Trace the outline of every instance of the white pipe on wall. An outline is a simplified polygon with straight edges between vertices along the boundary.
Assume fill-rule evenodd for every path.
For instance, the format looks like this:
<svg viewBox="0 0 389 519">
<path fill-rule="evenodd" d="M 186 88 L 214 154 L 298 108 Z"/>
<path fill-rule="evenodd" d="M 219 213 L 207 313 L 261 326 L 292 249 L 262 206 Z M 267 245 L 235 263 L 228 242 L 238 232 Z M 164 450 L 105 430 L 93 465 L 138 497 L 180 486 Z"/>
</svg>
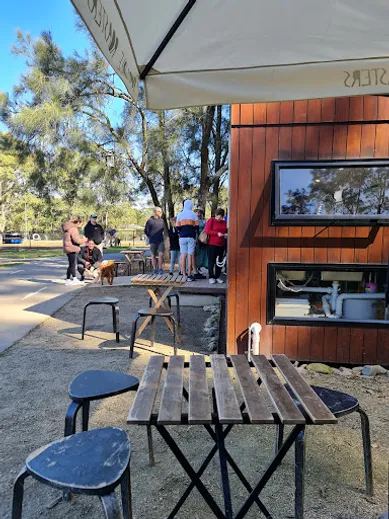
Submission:
<svg viewBox="0 0 389 519">
<path fill-rule="evenodd" d="M 347 299 L 385 299 L 385 293 L 343 293 L 337 297 L 335 318 L 341 318 L 343 314 L 343 301 Z"/>
<path fill-rule="evenodd" d="M 322 297 L 322 301 L 323 311 L 324 311 L 327 318 L 335 318 L 335 315 L 331 313 L 331 310 L 329 302 L 330 296 L 328 295 L 323 295 Z"/>
<path fill-rule="evenodd" d="M 260 355 L 260 334 L 262 327 L 260 323 L 252 323 L 248 330 L 249 334 L 248 339 L 248 361 L 251 361 L 251 355 Z"/>
</svg>

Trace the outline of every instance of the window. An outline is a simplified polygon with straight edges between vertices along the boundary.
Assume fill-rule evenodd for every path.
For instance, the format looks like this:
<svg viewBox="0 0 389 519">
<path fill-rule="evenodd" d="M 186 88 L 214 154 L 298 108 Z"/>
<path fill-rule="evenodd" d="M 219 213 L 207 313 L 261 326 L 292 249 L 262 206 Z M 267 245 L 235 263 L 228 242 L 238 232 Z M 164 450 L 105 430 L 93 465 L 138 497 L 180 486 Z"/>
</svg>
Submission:
<svg viewBox="0 0 389 519">
<path fill-rule="evenodd" d="M 272 223 L 276 225 L 314 225 L 318 223 L 329 225 L 356 225 L 389 224 L 389 159 L 385 161 L 359 161 L 281 162 L 275 161 L 273 165 L 272 216 Z"/>
<path fill-rule="evenodd" d="M 315 264 L 304 264 L 270 263 L 268 267 L 268 286 L 267 319 L 268 324 L 308 325 L 349 325 L 359 326 L 363 323 L 374 325 L 389 326 L 389 320 L 385 320 L 385 291 L 387 272 L 387 266 L 383 265 Z"/>
</svg>

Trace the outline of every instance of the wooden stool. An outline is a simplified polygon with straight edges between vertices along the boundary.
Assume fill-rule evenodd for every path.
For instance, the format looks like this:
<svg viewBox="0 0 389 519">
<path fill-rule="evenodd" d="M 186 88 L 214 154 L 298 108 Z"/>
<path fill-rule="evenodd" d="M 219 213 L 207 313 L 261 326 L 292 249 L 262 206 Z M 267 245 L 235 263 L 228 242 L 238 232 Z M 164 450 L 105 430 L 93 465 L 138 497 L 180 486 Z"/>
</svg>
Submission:
<svg viewBox="0 0 389 519">
<path fill-rule="evenodd" d="M 176 300 L 177 316 L 177 320 L 180 325 L 180 300 L 179 295 L 177 292 L 173 292 L 173 290 L 167 297 L 169 307 L 172 308 L 171 298 L 175 298 Z M 151 308 L 153 304 L 153 301 L 151 297 L 149 299 L 149 308 Z"/>
<path fill-rule="evenodd" d="M 90 301 L 85 305 L 83 315 L 82 331 L 82 335 L 81 339 L 84 340 L 85 327 L 86 319 L 86 311 L 89 306 L 96 305 L 108 305 L 112 307 L 113 325 L 114 332 L 116 335 L 116 341 L 118 344 L 120 340 L 119 337 L 119 307 L 118 302 L 120 301 L 116 298 L 106 297 L 101 298 L 97 298 Z"/>
<path fill-rule="evenodd" d="M 33 452 L 27 459 L 14 484 L 12 510 L 12 519 L 21 519 L 25 479 L 30 476 L 44 484 L 61 490 L 65 493 L 92 495 L 99 496 L 107 519 L 120 519 L 121 515 L 114 489 L 120 485 L 124 519 L 132 519 L 130 479 L 130 462 L 131 446 L 126 432 L 118 428 L 104 428 L 75 434 L 53 442 Z"/>
<path fill-rule="evenodd" d="M 136 337 L 137 325 L 139 318 L 144 317 L 151 317 L 152 337 L 152 345 L 154 342 L 154 326 L 155 318 L 160 317 L 169 319 L 172 324 L 173 330 L 173 341 L 174 355 L 178 354 L 177 353 L 176 342 L 176 338 L 177 322 L 175 318 L 174 314 L 172 310 L 159 307 L 157 308 L 152 308 L 140 309 L 134 317 L 133 322 L 131 335 L 130 350 L 130 358 L 134 357 L 133 356 L 134 345 Z"/>
</svg>

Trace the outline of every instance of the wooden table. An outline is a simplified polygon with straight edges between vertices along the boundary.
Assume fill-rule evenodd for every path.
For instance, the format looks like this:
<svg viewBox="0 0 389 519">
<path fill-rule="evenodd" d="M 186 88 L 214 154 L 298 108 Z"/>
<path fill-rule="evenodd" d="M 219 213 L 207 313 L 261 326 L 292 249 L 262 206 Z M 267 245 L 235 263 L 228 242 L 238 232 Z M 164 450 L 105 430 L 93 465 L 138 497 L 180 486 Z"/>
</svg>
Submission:
<svg viewBox="0 0 389 519">
<path fill-rule="evenodd" d="M 138 249 L 133 249 L 131 250 L 125 251 L 121 251 L 121 254 L 123 254 L 130 265 L 131 268 L 137 261 L 143 261 L 145 266 L 145 260 L 144 253 L 145 251 L 141 249 L 137 250 Z"/>
<path fill-rule="evenodd" d="M 266 518 L 272 516 L 258 497 L 291 447 L 296 445 L 296 472 L 302 469 L 301 457 L 304 453 L 303 435 L 306 425 L 334 424 L 338 421 L 290 362 L 285 355 L 272 355 L 272 364 L 262 355 L 253 356 L 250 364 L 245 355 L 234 355 L 227 359 L 222 354 L 210 355 L 211 363 L 207 363 L 202 355 L 191 355 L 189 363 L 184 362 L 184 356 L 172 356 L 167 364 L 162 356 L 152 356 L 146 368 L 127 420 L 131 424 L 155 426 L 191 480 L 190 484 L 168 517 L 173 519 L 192 490 L 196 487 L 216 517 L 220 519 L 242 519 L 255 502 Z M 225 447 L 225 439 L 235 424 L 287 424 L 293 426 L 289 435 L 265 469 L 258 483 L 253 488 Z M 192 466 L 168 431 L 166 425 L 203 425 L 215 443 L 197 472 Z M 202 475 L 214 456 L 218 451 L 224 503 L 224 512 L 219 506 L 201 480 Z M 237 512 L 233 514 L 227 464 L 229 464 L 249 493 L 248 497 Z M 295 488 L 295 517 L 301 519 L 303 515 L 303 488 Z M 163 368 L 167 369 L 158 413 L 153 412 Z M 278 368 L 293 394 L 293 400 L 273 367 Z M 232 365 L 239 385 L 239 392 L 235 390 L 229 369 Z M 189 388 L 184 387 L 184 368 L 189 368 Z M 209 365 L 212 370 L 212 384 L 208 387 L 206 369 Z M 268 406 L 259 385 L 263 386 L 273 406 Z M 188 401 L 188 414 L 182 411 L 183 397 Z"/>
<path fill-rule="evenodd" d="M 132 278 L 131 283 L 132 284 L 145 286 L 149 295 L 155 303 L 155 308 L 165 307 L 167 310 L 169 307 L 166 300 L 172 290 L 177 287 L 181 287 L 185 284 L 187 277 L 177 274 L 172 275 L 168 274 L 159 275 L 147 274 L 141 274 Z M 147 317 L 138 330 L 137 335 L 138 338 L 152 319 L 151 317 Z M 179 343 L 183 345 L 181 334 L 183 334 L 183 330 L 179 323 L 177 323 L 176 338 Z M 168 318 L 164 318 L 165 322 L 173 334 L 174 333 L 172 325 Z M 166 287 L 163 293 L 160 289 L 161 287 Z"/>
</svg>

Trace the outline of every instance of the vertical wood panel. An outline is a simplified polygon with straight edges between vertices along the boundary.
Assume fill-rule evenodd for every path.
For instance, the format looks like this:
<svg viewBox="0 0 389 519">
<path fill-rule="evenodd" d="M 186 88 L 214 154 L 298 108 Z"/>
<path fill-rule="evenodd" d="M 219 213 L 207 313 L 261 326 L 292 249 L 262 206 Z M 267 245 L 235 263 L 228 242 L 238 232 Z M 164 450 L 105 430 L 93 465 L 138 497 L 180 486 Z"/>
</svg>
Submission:
<svg viewBox="0 0 389 519">
<path fill-rule="evenodd" d="M 375 329 L 368 328 L 370 329 L 363 329 L 363 349 L 362 364 L 373 364 L 377 363 L 377 345 L 378 331 Z"/>
<path fill-rule="evenodd" d="M 341 363 L 341 364 L 349 362 L 350 354 L 350 344 L 351 332 L 349 327 L 344 327 L 342 326 L 338 328 L 337 343 L 337 362 Z"/>
<path fill-rule="evenodd" d="M 247 329 L 249 325 L 248 319 L 249 309 L 248 305 L 249 301 L 247 295 L 251 287 L 250 280 L 250 249 L 248 245 L 244 244 L 244 239 L 250 229 L 251 217 L 251 188 L 252 168 L 253 146 L 253 128 L 245 128 L 241 130 L 241 140 L 239 154 L 238 193 L 239 204 L 237 210 L 237 241 L 238 245 L 237 256 L 238 273 L 236 283 L 235 326 L 235 332 L 237 339 L 239 352 L 245 351 L 247 347 Z M 242 109 L 241 118 L 244 114 Z"/>
</svg>

